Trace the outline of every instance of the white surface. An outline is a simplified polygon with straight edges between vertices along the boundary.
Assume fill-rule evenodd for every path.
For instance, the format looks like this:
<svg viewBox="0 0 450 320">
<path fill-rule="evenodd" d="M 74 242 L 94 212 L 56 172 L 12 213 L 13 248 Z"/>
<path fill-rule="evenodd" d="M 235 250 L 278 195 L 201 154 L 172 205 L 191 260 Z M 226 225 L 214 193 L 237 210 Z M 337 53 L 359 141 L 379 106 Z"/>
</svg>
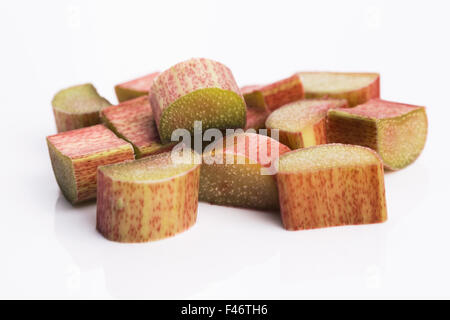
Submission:
<svg viewBox="0 0 450 320">
<path fill-rule="evenodd" d="M 1 159 L 0 298 L 369 298 L 419 297 L 450 298 L 450 270 L 449 149 L 449 61 L 449 4 L 444 1 L 413 2 L 397 1 L 259 1 L 255 2 L 239 1 L 160 1 L 5 1 L 0 2 L 1 57 L 0 62 L 2 137 Z M 284 231 L 277 214 L 199 204 L 198 223 L 187 232 L 170 239 L 147 244 L 125 245 L 106 241 L 95 230 L 95 204 L 73 208 L 61 196 L 52 173 L 44 137 L 56 131 L 50 105 L 53 94 L 61 88 L 83 82 L 93 82 L 101 94 L 116 102 L 112 85 L 171 65 L 194 56 L 210 57 L 228 65 L 241 85 L 276 80 L 299 70 L 380 71 L 382 98 L 428 106 L 429 138 L 424 152 L 417 162 L 402 171 L 385 174 L 389 220 L 385 224 L 298 232 Z"/>
</svg>

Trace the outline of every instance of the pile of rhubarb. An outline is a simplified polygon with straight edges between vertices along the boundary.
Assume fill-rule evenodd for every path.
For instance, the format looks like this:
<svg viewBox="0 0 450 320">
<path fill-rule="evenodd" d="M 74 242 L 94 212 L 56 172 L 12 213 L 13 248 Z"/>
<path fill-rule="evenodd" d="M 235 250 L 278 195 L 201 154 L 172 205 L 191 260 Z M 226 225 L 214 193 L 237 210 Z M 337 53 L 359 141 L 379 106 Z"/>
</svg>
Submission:
<svg viewBox="0 0 450 320">
<path fill-rule="evenodd" d="M 119 104 L 113 105 L 99 94 L 92 84 L 76 85 L 59 91 L 51 101 L 58 133 L 46 138 L 54 175 L 62 193 L 73 205 L 97 198 L 97 230 L 107 239 L 120 242 L 146 242 L 165 238 L 187 230 L 196 223 L 198 200 L 218 205 L 277 211 L 286 230 L 300 230 L 335 226 L 380 223 L 387 219 L 384 179 L 384 170 L 399 170 L 413 163 L 423 150 L 427 136 L 427 119 L 425 107 L 381 100 L 379 73 L 300 72 L 272 83 L 239 87 L 230 69 L 221 63 L 206 58 L 197 58 L 181 62 L 162 72 L 155 72 L 114 86 Z"/>
</svg>

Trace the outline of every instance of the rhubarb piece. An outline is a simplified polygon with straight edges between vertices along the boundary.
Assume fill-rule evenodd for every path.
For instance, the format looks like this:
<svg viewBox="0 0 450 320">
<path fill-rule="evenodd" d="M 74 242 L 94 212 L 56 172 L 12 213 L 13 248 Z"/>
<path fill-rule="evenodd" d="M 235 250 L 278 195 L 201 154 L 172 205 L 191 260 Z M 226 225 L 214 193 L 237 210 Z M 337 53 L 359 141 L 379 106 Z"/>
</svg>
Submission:
<svg viewBox="0 0 450 320">
<path fill-rule="evenodd" d="M 154 80 L 161 72 L 155 72 L 145 76 L 123 83 L 119 84 L 114 87 L 117 98 L 119 102 L 123 102 L 129 100 L 142 96 L 148 96 Z"/>
<path fill-rule="evenodd" d="M 350 108 L 363 103 L 373 98 L 379 98 L 380 94 L 380 77 L 378 73 L 349 73 L 327 72 L 301 72 L 299 73 L 305 92 L 305 98 L 318 98 L 327 97 L 339 99 L 346 99 Z"/>
<path fill-rule="evenodd" d="M 97 228 L 100 233 L 109 240 L 121 242 L 142 242 L 156 240 L 172 236 L 189 228 L 195 223 L 197 214 L 200 165 L 191 160 L 187 161 L 172 161 L 171 152 L 166 152 L 130 162 L 99 167 L 98 172 L 97 215 Z"/>
<path fill-rule="evenodd" d="M 328 99 L 320 100 L 302 100 L 288 104 L 274 111 L 266 120 L 266 128 L 270 130 L 279 129 L 279 141 L 292 149 L 302 148 L 327 143 L 326 134 L 326 119 L 327 111 L 332 108 L 340 108 L 348 106 L 346 100 Z"/>
<path fill-rule="evenodd" d="M 246 118 L 246 123 L 245 130 L 250 129 L 258 130 L 261 129 L 265 128 L 265 123 L 267 118 L 270 114 L 269 110 L 253 107 L 247 107 Z"/>
<path fill-rule="evenodd" d="M 46 137 L 51 161 L 54 173 L 58 184 L 65 197 L 73 204 L 94 198 L 96 195 L 96 171 L 98 166 L 120 162 L 134 159 L 133 147 L 127 142 L 115 136 L 114 133 L 102 125 L 95 125 L 95 126 L 69 131 Z"/>
<path fill-rule="evenodd" d="M 161 144 L 152 113 L 152 110 L 147 96 L 143 96 L 127 101 L 115 106 L 111 106 L 103 109 L 100 113 L 102 121 L 117 135 L 132 144 L 137 158 L 145 157 L 149 155 L 159 153 L 170 150 L 174 144 L 163 145 Z"/>
<path fill-rule="evenodd" d="M 111 105 L 106 99 L 100 96 L 95 88 L 92 84 L 83 84 L 64 89 L 58 92 L 54 97 L 52 101 L 52 105 L 58 133 L 62 132 L 90 126 L 100 123 L 99 112 L 102 108 Z"/>
<path fill-rule="evenodd" d="M 386 169 L 395 170 L 401 169 L 415 161 L 423 150 L 427 136 L 427 119 L 426 112 L 424 107 L 391 102 L 378 99 L 373 99 L 366 103 L 350 109 L 330 110 L 328 113 L 328 141 L 333 142 L 359 145 L 368 147 L 378 152 L 383 162 Z"/>
<path fill-rule="evenodd" d="M 335 226 L 377 223 L 387 220 L 383 167 L 381 160 L 375 152 L 368 148 L 357 146 L 337 144 L 327 144 L 293 151 L 280 156 L 277 179 L 282 220 L 284 227 L 289 230 L 309 229 Z"/>
<path fill-rule="evenodd" d="M 272 111 L 285 104 L 304 98 L 304 93 L 302 83 L 298 75 L 293 75 L 293 76 L 273 83 L 268 85 L 261 86 L 255 85 L 242 87 L 241 91 L 246 102 L 247 106 L 271 110 Z"/>
<path fill-rule="evenodd" d="M 278 209 L 279 205 L 275 177 L 270 171 L 273 163 L 278 159 L 279 155 L 289 151 L 289 148 L 269 137 L 253 133 L 242 133 L 228 136 L 212 145 L 203 155 L 203 162 L 201 170 L 199 200 L 220 205 L 261 209 Z"/>
<path fill-rule="evenodd" d="M 186 129 L 194 134 L 194 121 L 202 121 L 202 126 L 204 130 L 211 128 L 223 129 L 230 128 L 244 128 L 246 119 L 246 110 L 244 100 L 230 70 L 220 63 L 207 59 L 202 58 L 198 59 L 192 59 L 178 64 L 165 71 L 154 81 L 150 95 L 150 101 L 162 143 L 170 143 L 172 132 L 178 128 Z"/>
</svg>

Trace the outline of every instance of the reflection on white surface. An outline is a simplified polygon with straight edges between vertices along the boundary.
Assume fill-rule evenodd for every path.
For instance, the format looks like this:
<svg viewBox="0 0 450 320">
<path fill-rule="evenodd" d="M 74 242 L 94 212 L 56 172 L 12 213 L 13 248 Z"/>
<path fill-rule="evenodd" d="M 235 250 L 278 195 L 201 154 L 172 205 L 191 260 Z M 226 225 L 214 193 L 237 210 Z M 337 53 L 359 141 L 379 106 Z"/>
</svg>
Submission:
<svg viewBox="0 0 450 320">
<path fill-rule="evenodd" d="M 197 224 L 186 232 L 165 240 L 141 244 L 124 244 L 107 241 L 95 229 L 95 204 L 91 203 L 74 208 L 60 195 L 56 201 L 54 214 L 56 238 L 69 253 L 73 261 L 66 277 L 72 294 L 95 293 L 114 298 L 133 298 L 137 297 L 158 298 L 257 298 L 354 297 L 359 295 L 380 296 L 387 291 L 385 275 L 392 266 L 389 260 L 394 255 L 399 254 L 389 241 L 395 234 L 398 224 L 404 225 L 403 220 L 410 219 L 421 200 L 428 183 L 427 170 L 417 163 L 411 170 L 416 171 L 414 183 L 397 185 L 403 172 L 387 173 L 386 178 L 388 193 L 388 222 L 383 224 L 331 228 L 307 231 L 291 232 L 283 230 L 278 212 L 263 212 L 233 208 L 227 208 L 200 203 Z"/>
<path fill-rule="evenodd" d="M 107 289 L 113 297 L 134 297 L 143 296 L 155 298 L 177 296 L 185 299 L 197 294 L 210 284 L 230 277 L 241 269 L 249 266 L 256 265 L 273 256 L 277 251 L 273 245 L 260 246 L 264 240 L 256 237 L 242 237 L 243 226 L 237 226 L 239 219 L 250 222 L 258 228 L 269 226 L 281 230 L 281 222 L 278 214 L 274 212 L 261 212 L 231 208 L 225 209 L 205 204 L 200 204 L 199 217 L 196 225 L 187 231 L 169 239 L 141 244 L 124 244 L 111 242 L 103 238 L 95 229 L 95 204 L 81 206 L 74 209 L 60 194 L 55 206 L 55 227 L 56 237 L 72 257 L 74 262 L 80 269 L 80 276 L 100 266 L 104 272 Z"/>
</svg>

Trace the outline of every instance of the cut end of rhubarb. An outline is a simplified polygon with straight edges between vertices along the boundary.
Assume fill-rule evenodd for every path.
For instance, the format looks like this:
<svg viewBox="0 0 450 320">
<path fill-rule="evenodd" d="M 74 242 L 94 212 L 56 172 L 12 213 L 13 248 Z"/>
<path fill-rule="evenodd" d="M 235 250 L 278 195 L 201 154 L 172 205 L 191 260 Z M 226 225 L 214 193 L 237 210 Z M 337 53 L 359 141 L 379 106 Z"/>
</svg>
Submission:
<svg viewBox="0 0 450 320">
<path fill-rule="evenodd" d="M 299 75 L 303 84 L 306 98 L 314 98 L 329 97 L 342 99 L 346 99 L 350 107 L 363 103 L 373 98 L 379 98 L 379 73 L 347 73 L 325 72 L 300 72 Z"/>
<path fill-rule="evenodd" d="M 304 91 L 299 75 L 294 75 L 290 77 L 264 86 L 246 86 L 241 89 L 241 91 L 248 107 L 259 108 L 271 110 L 274 110 L 285 104 L 302 99 L 304 96 Z"/>
<path fill-rule="evenodd" d="M 95 88 L 92 84 L 84 84 L 75 86 L 62 90 L 57 93 L 53 99 L 52 104 L 55 109 L 69 113 L 79 114 L 92 112 L 96 111 L 100 111 L 103 107 L 111 105 L 105 98 L 100 96 Z"/>
<path fill-rule="evenodd" d="M 61 132 L 85 127 L 100 123 L 99 122 L 99 111 L 104 107 L 111 105 L 106 99 L 100 96 L 95 88 L 92 84 L 85 84 L 74 86 L 60 91 L 53 97 L 52 104 L 58 132 Z"/>
<path fill-rule="evenodd" d="M 173 146 L 172 144 L 166 145 L 162 145 L 160 141 L 159 136 L 154 120 L 151 107 L 147 96 L 143 96 L 122 103 L 116 106 L 112 106 L 105 108 L 101 111 L 101 118 L 104 123 L 120 137 L 133 144 L 137 158 L 145 157 L 149 155 L 158 153 L 170 150 Z"/>
<path fill-rule="evenodd" d="M 302 148 L 326 143 L 326 119 L 327 111 L 332 108 L 342 108 L 347 106 L 347 101 L 343 99 L 329 99 L 313 100 L 301 100 L 286 105 L 272 112 L 266 121 L 266 128 L 272 130 L 279 129 L 279 141 L 293 149 Z"/>
<path fill-rule="evenodd" d="M 134 161 L 105 166 L 99 168 L 103 173 L 115 181 L 142 182 L 157 182 L 161 180 L 172 178 L 178 175 L 186 172 L 198 166 L 194 160 L 195 153 L 192 153 L 192 159 L 185 161 L 174 161 L 171 156 L 171 152 L 167 152 L 158 154 Z"/>
<path fill-rule="evenodd" d="M 400 169 L 408 165 L 418 158 L 424 147 L 427 135 L 427 118 L 425 108 L 420 106 L 416 106 L 397 103 L 376 99 L 375 99 L 351 109 L 330 110 L 328 116 L 328 141 L 333 142 L 355 144 L 369 147 L 377 151 L 382 159 L 384 164 L 387 169 L 395 170 Z"/>
<path fill-rule="evenodd" d="M 277 179 L 281 211 L 283 223 L 286 229 L 290 230 L 309 229 L 334 226 L 376 223 L 387 220 L 385 197 L 383 168 L 381 160 L 375 152 L 368 148 L 358 146 L 335 144 L 329 144 L 296 150 L 285 154 L 280 157 Z"/>
<path fill-rule="evenodd" d="M 246 119 L 246 110 L 244 100 L 230 70 L 219 62 L 201 58 L 182 62 L 172 67 L 159 75 L 153 84 L 150 96 L 151 105 L 162 143 L 167 143 L 171 141 L 172 132 L 177 129 L 186 129 L 193 133 L 195 121 L 201 121 L 204 130 L 211 128 L 223 129 L 232 128 L 244 128 Z"/>
<path fill-rule="evenodd" d="M 154 79 L 159 76 L 160 72 L 155 72 L 144 76 L 115 86 L 115 90 L 118 101 L 121 102 L 137 98 L 137 97 L 144 96 L 148 95 L 153 83 Z"/>
<path fill-rule="evenodd" d="M 293 151 L 286 154 L 280 159 L 278 173 L 294 173 L 306 171 L 316 171 L 337 168 L 352 167 L 356 165 L 363 165 L 378 164 L 380 160 L 376 153 L 367 148 L 352 146 L 341 144 L 329 144 L 315 147 L 306 148 L 300 152 Z"/>
<path fill-rule="evenodd" d="M 189 153 L 190 160 L 188 162 L 186 157 L 181 161 L 172 158 L 173 153 L 167 152 L 138 160 L 119 164 L 100 167 L 98 171 L 97 216 L 97 230 L 109 240 L 121 242 L 140 242 L 156 240 L 172 236 L 187 229 L 195 223 L 197 214 L 200 165 L 195 160 L 198 156 L 193 151 Z"/>
<path fill-rule="evenodd" d="M 89 127 L 65 132 L 47 137 L 47 142 L 53 169 L 57 182 L 66 198 L 73 204 L 94 198 L 96 194 L 96 171 L 98 166 L 134 159 L 133 147 L 125 141 L 115 136 L 114 133 L 102 125 L 96 125 Z"/>
<path fill-rule="evenodd" d="M 201 171 L 199 199 L 203 201 L 220 205 L 261 209 L 266 210 L 273 210 L 279 208 L 276 184 L 274 175 L 268 174 L 271 167 L 281 154 L 291 150 L 270 137 L 249 133 L 228 136 L 216 143 L 204 153 Z"/>
<path fill-rule="evenodd" d="M 161 117 L 159 125 L 159 131 L 162 141 L 167 143 L 171 141 L 171 136 L 173 131 L 179 128 L 183 128 L 194 133 L 194 121 L 202 121 L 202 127 L 204 131 L 210 128 L 226 129 L 241 128 L 245 127 L 246 115 L 246 110 L 242 97 L 235 93 L 230 91 L 217 88 L 206 88 L 197 90 L 180 98 L 167 108 Z"/>
<path fill-rule="evenodd" d="M 266 126 L 272 129 L 276 128 L 290 132 L 298 132 L 308 126 L 312 125 L 326 116 L 328 110 L 332 108 L 340 108 L 348 106 L 346 100 L 330 99 L 317 100 L 313 99 L 311 100 L 302 100 L 286 105 L 271 113 L 266 122 Z"/>
</svg>

